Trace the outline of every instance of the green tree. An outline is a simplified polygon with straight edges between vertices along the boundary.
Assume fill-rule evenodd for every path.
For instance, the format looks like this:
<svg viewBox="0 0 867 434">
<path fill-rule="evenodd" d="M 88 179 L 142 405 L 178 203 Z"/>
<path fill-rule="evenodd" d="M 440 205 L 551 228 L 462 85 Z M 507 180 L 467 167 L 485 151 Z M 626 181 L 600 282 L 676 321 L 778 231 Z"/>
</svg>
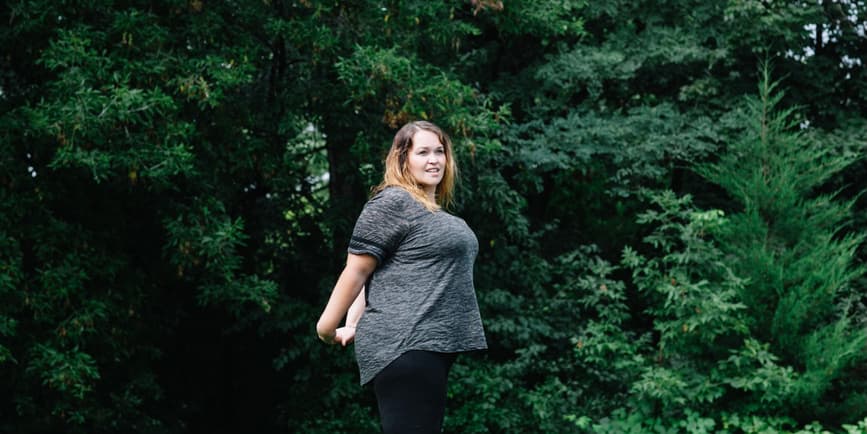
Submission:
<svg viewBox="0 0 867 434">
<path fill-rule="evenodd" d="M 236 336 L 220 343 L 219 335 L 231 327 L 244 330 L 276 304 L 275 261 L 256 262 L 268 249 L 261 229 L 267 216 L 282 226 L 279 201 L 266 202 L 263 181 L 299 151 L 289 140 L 260 140 L 259 131 L 245 120 L 235 123 L 226 120 L 258 115 L 247 108 L 258 99 L 252 83 L 266 56 L 237 20 L 227 21 L 230 5 L 205 9 L 201 2 L 77 2 L 12 2 L 3 6 L 4 69 L 2 130 L 3 216 L 4 304 L 3 383 L 10 386 L 2 401 L 4 432 L 171 432 L 208 424 L 196 415 L 224 374 L 211 364 L 215 353 L 236 361 L 242 345 Z M 295 186 L 306 174 L 292 166 L 274 182 Z M 202 373 L 189 388 L 171 378 L 183 378 L 195 369 Z M 300 193 L 280 197 L 282 204 L 302 200 Z M 263 163 L 257 154 L 276 155 Z M 287 137 L 303 128 L 295 123 Z M 249 35 L 239 40 L 228 34 Z"/>
<path fill-rule="evenodd" d="M 631 429 L 687 429 L 693 432 L 708 432 L 728 426 L 750 433 L 758 420 L 770 429 L 783 431 L 817 419 L 830 424 L 854 422 L 866 412 L 862 375 L 857 368 L 867 357 L 867 333 L 862 327 L 865 315 L 854 287 L 864 271 L 855 254 L 864 237 L 859 231 L 845 231 L 851 217 L 851 202 L 841 202 L 817 190 L 862 155 L 846 153 L 844 149 L 830 147 L 798 129 L 793 110 L 779 108 L 782 95 L 764 67 L 759 96 L 748 99 L 744 110 L 735 112 L 730 120 L 742 126 L 740 138 L 730 143 L 717 161 L 697 168 L 709 180 L 720 184 L 734 199 L 734 212 L 727 217 L 720 210 L 696 210 L 689 195 L 678 199 L 672 192 L 651 195 L 654 207 L 641 215 L 639 222 L 655 226 L 652 233 L 644 239 L 659 252 L 647 257 L 630 248 L 624 249 L 623 265 L 632 270 L 634 284 L 648 299 L 647 312 L 654 323 L 656 353 L 645 353 L 629 384 L 630 406 L 612 411 L 612 417 L 592 426 L 603 432 Z"/>
<path fill-rule="evenodd" d="M 476 283 L 492 349 L 456 364 L 447 427 L 454 432 L 570 432 L 609 427 L 650 426 L 666 414 L 655 426 L 678 429 L 728 423 L 747 431 L 770 419 L 750 415 L 749 405 L 771 398 L 781 421 L 810 414 L 789 404 L 844 403 L 826 417 L 830 427 L 856 418 L 863 386 L 853 357 L 799 359 L 810 351 L 851 332 L 860 317 L 857 296 L 845 311 L 845 297 L 867 286 L 856 265 L 848 269 L 828 258 L 857 244 L 866 220 L 856 218 L 840 233 L 828 222 L 845 214 L 829 200 L 820 226 L 803 229 L 805 243 L 838 243 L 825 256 L 791 255 L 774 266 L 788 273 L 779 294 L 752 290 L 774 286 L 753 273 L 755 256 L 735 261 L 736 238 L 705 239 L 738 222 L 747 205 L 721 181 L 701 178 L 688 169 L 694 162 L 723 161 L 754 119 L 730 115 L 754 87 L 756 57 L 769 52 L 790 88 L 779 104 L 799 107 L 796 123 L 825 147 L 860 152 L 865 139 L 864 4 L 856 1 L 532 1 L 528 0 L 354 1 L 16 0 L 0 4 L 0 211 L 0 380 L 11 391 L 0 398 L 0 430 L 14 432 L 286 432 L 377 432 L 372 394 L 358 387 L 351 352 L 323 347 L 313 337 L 312 326 L 342 264 L 347 236 L 378 172 L 395 127 L 410 119 L 431 119 L 453 134 L 463 171 L 456 212 L 467 220 L 481 241 Z M 807 189 L 806 198 L 837 197 L 863 214 L 864 159 Z M 673 190 L 678 194 L 647 204 L 640 190 Z M 676 199 L 689 192 L 702 207 L 727 210 L 732 220 Z M 617 255 L 629 245 L 642 265 L 628 266 Z M 667 306 L 660 302 L 686 286 L 692 295 Z M 678 413 L 676 402 L 700 397 L 700 406 Z M 837 285 L 812 281 L 809 272 L 833 274 Z M 803 249 L 791 233 L 774 233 L 775 240 Z M 668 240 L 670 251 L 641 241 L 649 235 Z M 774 304 L 759 308 L 746 302 L 753 295 Z M 684 251 L 703 252 L 683 263 Z M 822 287 L 835 293 L 811 299 Z M 675 271 L 680 285 L 666 288 Z"/>
<path fill-rule="evenodd" d="M 797 373 L 797 380 L 784 400 L 799 417 L 835 419 L 867 412 L 862 384 L 865 379 L 851 369 L 867 359 L 867 334 L 862 325 L 865 313 L 858 306 L 857 281 L 866 271 L 857 260 L 857 251 L 864 239 L 863 230 L 846 230 L 851 218 L 852 201 L 837 201 L 834 194 L 824 194 L 818 189 L 863 155 L 830 146 L 801 131 L 793 109 L 780 109 L 783 94 L 770 79 L 768 68 L 764 68 L 759 97 L 749 99 L 742 123 L 746 128 L 739 140 L 732 142 L 719 161 L 702 167 L 700 172 L 711 181 L 719 184 L 733 199 L 739 209 L 720 230 L 719 239 L 734 272 L 747 280 L 738 297 L 748 307 L 751 336 L 770 345 L 771 352 Z"/>
</svg>

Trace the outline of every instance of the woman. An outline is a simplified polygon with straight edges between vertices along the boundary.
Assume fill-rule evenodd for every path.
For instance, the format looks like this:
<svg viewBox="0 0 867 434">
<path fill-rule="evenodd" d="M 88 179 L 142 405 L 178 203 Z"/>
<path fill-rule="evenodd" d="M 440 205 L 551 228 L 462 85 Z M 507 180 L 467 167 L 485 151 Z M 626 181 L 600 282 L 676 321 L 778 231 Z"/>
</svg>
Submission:
<svg viewBox="0 0 867 434">
<path fill-rule="evenodd" d="M 317 324 L 317 333 L 324 342 L 345 345 L 354 341 L 362 385 L 373 382 L 384 433 L 438 433 L 441 429 L 445 407 L 448 373 L 457 353 L 487 348 L 473 285 L 473 265 L 478 249 L 477 239 L 463 220 L 441 210 L 452 198 L 457 169 L 450 140 L 440 128 L 430 122 L 418 121 L 403 126 L 396 134 L 386 159 L 384 177 L 358 218 L 349 245 L 347 263 Z M 345 314 L 345 326 L 337 328 Z"/>
</svg>

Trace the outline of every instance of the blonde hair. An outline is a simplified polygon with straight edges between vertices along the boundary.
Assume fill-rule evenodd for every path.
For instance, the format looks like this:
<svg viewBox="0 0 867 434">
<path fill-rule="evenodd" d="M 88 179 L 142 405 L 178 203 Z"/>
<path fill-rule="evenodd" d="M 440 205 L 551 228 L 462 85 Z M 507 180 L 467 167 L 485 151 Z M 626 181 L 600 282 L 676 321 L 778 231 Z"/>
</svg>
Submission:
<svg viewBox="0 0 867 434">
<path fill-rule="evenodd" d="M 383 181 L 373 189 L 373 195 L 387 187 L 394 186 L 400 187 L 406 190 L 418 201 L 431 211 L 450 206 L 453 199 L 455 183 L 458 174 L 451 141 L 441 128 L 430 122 L 424 121 L 414 121 L 405 125 L 396 133 L 391 147 L 386 157 Z M 417 182 L 410 172 L 408 163 L 409 153 L 412 148 L 414 135 L 422 129 L 436 134 L 443 147 L 446 160 L 442 179 L 435 189 L 435 201 L 431 201 L 422 188 Z"/>
</svg>

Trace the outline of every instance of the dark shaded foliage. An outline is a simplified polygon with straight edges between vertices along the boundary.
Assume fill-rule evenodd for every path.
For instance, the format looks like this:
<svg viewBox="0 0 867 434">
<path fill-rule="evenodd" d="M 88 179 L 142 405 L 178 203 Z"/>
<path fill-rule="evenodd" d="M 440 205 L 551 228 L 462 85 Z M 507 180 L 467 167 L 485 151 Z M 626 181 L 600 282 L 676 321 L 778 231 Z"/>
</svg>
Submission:
<svg viewBox="0 0 867 434">
<path fill-rule="evenodd" d="M 865 73 L 867 5 L 858 1 L 442 1 L 56 1 L 28 0 L 0 5 L 0 317 L 0 381 L 8 390 L 0 400 L 0 432 L 377 432 L 373 394 L 358 387 L 351 351 L 320 345 L 312 328 L 343 262 L 348 233 L 381 169 L 381 161 L 396 127 L 411 119 L 431 119 L 453 135 L 462 170 L 456 208 L 479 236 L 476 286 L 491 350 L 460 359 L 453 371 L 446 428 L 452 432 L 773 432 L 854 424 L 866 414 L 863 248 L 867 81 Z M 770 57 L 778 88 L 757 64 Z"/>
</svg>

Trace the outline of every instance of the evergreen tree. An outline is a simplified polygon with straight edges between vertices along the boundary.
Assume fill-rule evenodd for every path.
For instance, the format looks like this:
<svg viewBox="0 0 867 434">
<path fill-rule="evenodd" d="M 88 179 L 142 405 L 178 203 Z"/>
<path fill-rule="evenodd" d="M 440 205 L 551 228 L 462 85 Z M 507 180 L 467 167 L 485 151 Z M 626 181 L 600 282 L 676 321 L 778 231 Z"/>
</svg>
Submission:
<svg viewBox="0 0 867 434">
<path fill-rule="evenodd" d="M 821 193 L 821 187 L 862 156 L 817 141 L 806 131 L 800 129 L 796 109 L 780 107 L 784 94 L 770 78 L 769 67 L 763 67 L 758 97 L 748 98 L 745 111 L 738 118 L 745 127 L 741 136 L 730 144 L 716 163 L 700 166 L 699 170 L 708 180 L 721 186 L 732 197 L 735 211 L 719 229 L 718 236 L 727 262 L 736 275 L 746 280 L 739 290 L 739 300 L 747 307 L 750 336 L 767 344 L 780 363 L 793 369 L 797 380 L 783 398 L 792 414 L 801 419 L 839 420 L 845 415 L 867 414 L 864 371 L 852 369 L 867 360 L 867 330 L 864 326 L 865 312 L 859 302 L 856 283 L 866 270 L 857 258 L 857 250 L 864 239 L 863 229 L 850 227 L 852 202 L 837 200 L 836 195 Z"/>
</svg>

